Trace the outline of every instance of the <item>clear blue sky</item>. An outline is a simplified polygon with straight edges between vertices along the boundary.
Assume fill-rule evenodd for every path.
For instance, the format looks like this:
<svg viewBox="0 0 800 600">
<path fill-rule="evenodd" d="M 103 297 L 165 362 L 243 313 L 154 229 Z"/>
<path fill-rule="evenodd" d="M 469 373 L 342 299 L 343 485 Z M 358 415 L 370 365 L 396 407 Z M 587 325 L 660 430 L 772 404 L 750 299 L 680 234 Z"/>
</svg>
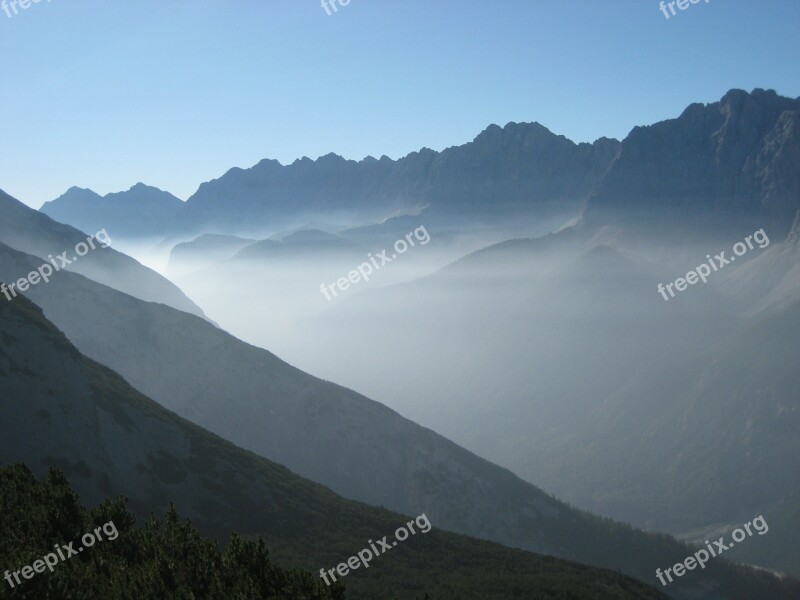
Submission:
<svg viewBox="0 0 800 600">
<path fill-rule="evenodd" d="M 140 181 L 166 189 L 185 199 L 202 183 L 235 166 L 248 167 L 264 158 L 276 158 L 285 164 L 305 155 L 314 158 L 332 151 L 354 159 L 385 154 L 395 159 L 423 146 L 439 149 L 469 141 L 489 124 L 534 120 L 576 141 L 591 141 L 601 136 L 624 137 L 632 127 L 676 116 L 692 101 L 717 101 L 729 88 L 773 88 L 785 96 L 800 97 L 800 3 L 796 0 L 704 0 L 667 20 L 654 0 L 357 0 L 328 17 L 317 0 L 43 0 L 9 18 L 0 10 L 0 187 L 35 208 L 75 184 L 103 193 L 125 189 Z"/>
</svg>

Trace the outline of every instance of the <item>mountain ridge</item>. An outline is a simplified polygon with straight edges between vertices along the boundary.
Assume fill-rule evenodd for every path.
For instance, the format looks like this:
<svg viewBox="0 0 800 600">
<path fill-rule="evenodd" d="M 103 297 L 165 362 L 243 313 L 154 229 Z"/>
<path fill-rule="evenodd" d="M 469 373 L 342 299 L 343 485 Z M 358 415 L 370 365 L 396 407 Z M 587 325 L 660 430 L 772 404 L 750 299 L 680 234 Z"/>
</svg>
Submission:
<svg viewBox="0 0 800 600">
<path fill-rule="evenodd" d="M 800 153 L 800 100 L 779 96 L 776 91 L 757 88 L 750 92 L 733 88 L 714 103 L 691 103 L 677 117 L 634 128 L 622 141 L 604 137 L 577 144 L 535 121 L 488 126 L 468 142 L 436 151 L 424 147 L 393 161 L 387 157 L 352 160 L 331 152 L 313 160 L 305 156 L 285 165 L 274 159 L 263 159 L 249 168 L 233 167 L 217 178 L 202 183 L 168 221 L 169 234 L 194 235 L 214 233 L 261 237 L 319 218 L 359 226 L 427 209 L 432 218 L 465 226 L 478 219 L 511 223 L 517 218 L 544 219 L 556 215 L 565 219 L 580 214 L 585 202 L 584 219 L 594 223 L 606 220 L 623 210 L 642 211 L 641 218 L 660 216 L 665 208 L 680 209 L 693 218 L 717 219 L 734 225 L 762 217 L 778 228 L 800 207 L 796 198 L 800 177 L 794 168 Z M 58 214 L 68 223 L 79 217 L 65 209 Z M 63 202 L 46 203 L 46 212 L 54 212 Z"/>
<path fill-rule="evenodd" d="M 451 146 L 439 152 L 424 147 L 397 159 L 365 157 L 358 162 L 330 152 L 314 160 L 304 157 L 285 165 L 274 159 L 263 159 L 249 168 L 233 167 L 217 178 L 204 182 L 175 215 L 172 233 L 214 233 L 264 237 L 265 233 L 300 225 L 313 210 L 331 218 L 365 225 L 394 216 L 418 212 L 427 207 L 445 215 L 460 211 L 485 213 L 486 207 L 501 205 L 510 211 L 574 212 L 612 161 L 620 142 L 603 136 L 594 142 L 577 144 L 537 123 L 508 123 L 504 127 L 489 125 L 468 143 Z M 70 222 L 76 218 L 58 198 L 44 205 L 42 210 Z M 558 174 L 569 172 L 569 178 Z"/>
</svg>

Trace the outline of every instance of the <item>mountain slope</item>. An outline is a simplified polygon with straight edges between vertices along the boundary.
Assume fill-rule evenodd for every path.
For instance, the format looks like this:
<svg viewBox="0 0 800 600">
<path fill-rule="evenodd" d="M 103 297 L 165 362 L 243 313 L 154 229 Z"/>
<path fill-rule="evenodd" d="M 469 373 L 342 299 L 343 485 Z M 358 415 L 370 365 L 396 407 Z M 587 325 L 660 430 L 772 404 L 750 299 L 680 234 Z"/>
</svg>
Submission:
<svg viewBox="0 0 800 600">
<path fill-rule="evenodd" d="M 599 566 L 604 565 L 632 574 L 647 582 L 653 582 L 656 568 L 675 563 L 691 552 L 665 536 L 653 536 L 573 510 L 516 477 L 356 393 L 309 376 L 289 366 L 267 352 L 242 343 L 198 318 L 156 304 L 147 304 L 71 274 L 30 293 L 84 352 L 120 369 L 126 378 L 169 408 L 254 452 L 285 464 L 302 475 L 321 482 L 349 497 L 409 514 L 425 513 L 440 527 L 526 549 L 545 552 Z M 705 571 L 703 579 L 679 581 L 668 590 L 678 598 L 749 598 L 741 590 L 761 586 L 744 570 L 738 576 L 721 563 L 718 571 Z M 0 256 L 0 268 L 30 259 L 6 248 Z"/>
<path fill-rule="evenodd" d="M 284 468 L 233 446 L 167 411 L 131 388 L 115 373 L 81 355 L 32 303 L 23 298 L 0 302 L 0 376 L 2 439 L 0 459 L 4 464 L 24 462 L 40 473 L 54 463 L 68 473 L 79 493 L 92 504 L 109 495 L 126 494 L 138 515 L 165 511 L 168 501 L 175 500 L 206 533 L 227 537 L 232 528 L 242 533 L 264 535 L 278 561 L 317 570 L 320 565 L 336 564 L 382 532 L 389 533 L 407 519 L 400 515 L 341 499 L 327 489 L 297 477 Z M 504 598 L 662 598 L 657 591 L 618 575 L 481 542 L 435 530 L 408 539 L 389 556 L 380 556 L 369 571 L 353 572 L 345 581 L 352 598 L 372 598 L 398 595 L 408 598 L 425 589 L 439 597 Z M 765 589 L 778 589 L 774 580 L 761 576 Z"/>
<path fill-rule="evenodd" d="M 757 546 L 736 548 L 737 557 L 767 567 L 800 574 L 798 558 L 796 498 L 799 448 L 795 431 L 800 426 L 797 393 L 799 367 L 795 341 L 800 330 L 797 301 L 752 315 L 742 314 L 730 297 L 750 298 L 741 304 L 748 310 L 761 299 L 776 297 L 773 289 L 786 290 L 796 245 L 773 242 L 774 265 L 762 254 L 741 262 L 666 303 L 657 291 L 657 282 L 673 279 L 675 271 L 609 247 L 593 245 L 574 228 L 543 239 L 510 241 L 474 254 L 427 278 L 355 297 L 297 329 L 297 355 L 307 357 L 304 367 L 377 397 L 468 448 L 582 508 L 651 529 L 681 534 L 729 529 L 759 514 L 786 525 Z M 347 338 L 345 350 L 334 354 L 325 351 Z M 382 340 L 382 353 L 370 353 L 376 339 Z M 316 340 L 311 349 L 300 346 L 307 338 Z"/>
<path fill-rule="evenodd" d="M 161 303 L 203 317 L 203 311 L 183 294 L 176 286 L 155 272 L 145 267 L 133 259 L 110 248 L 102 248 L 99 246 L 65 268 L 146 301 Z M 70 226 L 59 223 L 38 211 L 32 209 L 0 190 L 0 241 L 20 251 L 43 258 L 36 267 L 47 261 L 48 254 L 55 256 L 65 252 L 68 259 L 74 258 L 74 249 L 77 243 L 85 242 L 87 235 Z M 7 281 L 15 281 L 29 273 L 6 273 Z M 100 229 L 93 229 L 87 233 L 93 235 Z"/>
<path fill-rule="evenodd" d="M 797 396 L 797 336 L 800 331 L 800 302 L 787 309 L 736 325 L 719 341 L 710 342 L 701 354 L 687 351 L 682 360 L 666 363 L 657 380 L 648 372 L 632 377 L 625 388 L 599 402 L 583 421 L 572 422 L 569 432 L 558 430 L 537 449 L 542 452 L 540 472 L 547 481 L 560 480 L 559 492 L 603 514 L 626 515 L 634 521 L 684 534 L 689 540 L 718 538 L 747 521 L 753 513 L 763 514 L 770 524 L 769 543 L 738 545 L 731 558 L 797 574 L 800 554 L 795 533 L 800 529 L 798 507 L 800 440 L 796 434 L 800 426 L 800 402 Z M 562 460 L 569 455 L 568 474 Z"/>
</svg>

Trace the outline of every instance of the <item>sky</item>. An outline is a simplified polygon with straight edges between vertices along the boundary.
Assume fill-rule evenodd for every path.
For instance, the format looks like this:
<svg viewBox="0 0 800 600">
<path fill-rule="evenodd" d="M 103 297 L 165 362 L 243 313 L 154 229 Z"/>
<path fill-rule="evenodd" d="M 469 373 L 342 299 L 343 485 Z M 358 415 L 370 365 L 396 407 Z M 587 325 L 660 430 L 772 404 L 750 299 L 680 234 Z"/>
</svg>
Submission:
<svg viewBox="0 0 800 600">
<path fill-rule="evenodd" d="M 200 185 L 236 166 L 246 168 L 267 157 L 287 164 L 305 155 L 314 159 L 331 151 L 357 161 L 368 155 L 398 158 L 424 147 L 438 150 L 468 142 L 489 125 L 533 120 L 579 143 L 603 136 L 623 138 L 633 127 L 675 117 L 691 102 L 715 102 L 730 89 L 770 88 L 785 96 L 800 97 L 800 3 L 796 0 L 703 0 L 667 19 L 655 0 L 354 0 L 328 15 L 317 0 L 42 0 L 8 16 L 0 3 L 0 188 L 36 209 L 74 185 L 105 193 L 126 190 L 139 181 L 168 190 L 185 201 Z"/>
</svg>

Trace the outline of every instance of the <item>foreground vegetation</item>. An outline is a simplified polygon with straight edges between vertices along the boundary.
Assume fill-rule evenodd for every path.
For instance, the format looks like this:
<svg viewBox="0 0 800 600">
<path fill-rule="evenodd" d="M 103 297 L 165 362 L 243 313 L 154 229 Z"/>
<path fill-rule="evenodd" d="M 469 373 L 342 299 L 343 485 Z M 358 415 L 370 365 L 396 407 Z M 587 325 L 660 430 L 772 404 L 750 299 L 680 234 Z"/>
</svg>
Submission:
<svg viewBox="0 0 800 600">
<path fill-rule="evenodd" d="M 57 564 L 52 573 L 47 570 L 11 587 L 5 580 L 2 597 L 37 599 L 100 599 L 104 600 L 161 599 L 189 600 L 199 598 L 240 600 L 267 599 L 341 600 L 345 598 L 342 587 L 329 588 L 308 572 L 282 569 L 271 563 L 263 540 L 251 541 L 233 535 L 224 551 L 200 534 L 188 520 L 182 522 L 173 505 L 163 519 L 151 518 L 139 528 L 123 498 L 105 502 L 91 512 L 82 507 L 63 474 L 54 469 L 39 482 L 26 467 L 19 465 L 0 470 L 0 496 L 3 513 L 0 522 L 0 538 L 4 543 L 0 552 L 3 568 L 13 572 L 39 559 L 56 545 L 65 545 L 72 541 L 77 550 L 82 535 L 110 521 L 116 526 L 120 536 L 113 540 L 107 539 Z"/>
</svg>

